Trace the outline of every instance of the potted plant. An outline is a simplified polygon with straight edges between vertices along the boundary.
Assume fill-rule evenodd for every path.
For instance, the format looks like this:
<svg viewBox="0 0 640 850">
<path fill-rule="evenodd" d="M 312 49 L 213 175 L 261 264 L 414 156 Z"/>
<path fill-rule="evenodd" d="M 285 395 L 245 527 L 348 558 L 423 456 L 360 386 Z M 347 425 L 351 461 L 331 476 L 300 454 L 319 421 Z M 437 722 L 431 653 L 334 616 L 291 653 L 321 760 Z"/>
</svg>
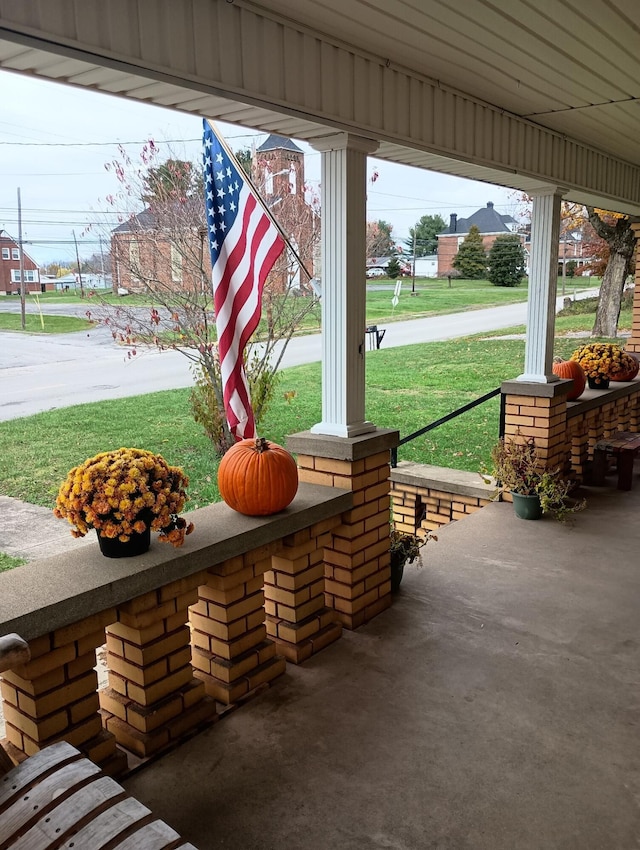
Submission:
<svg viewBox="0 0 640 850">
<path fill-rule="evenodd" d="M 161 541 L 177 546 L 182 545 L 186 535 L 193 531 L 193 525 L 178 515 L 185 505 L 188 479 L 180 468 L 169 466 L 162 456 L 143 450 L 132 448 L 121 448 L 115 451 L 101 453 L 70 470 L 58 493 L 54 513 L 56 517 L 66 519 L 73 527 L 70 533 L 75 537 L 84 537 L 91 528 L 95 529 L 102 552 L 108 557 L 120 557 L 140 554 L 149 548 L 151 531 L 157 531 Z"/>
<path fill-rule="evenodd" d="M 430 540 L 438 540 L 437 536 L 433 532 L 429 531 L 423 536 L 397 531 L 392 524 L 390 534 L 390 555 L 391 577 L 391 591 L 396 592 L 399 588 L 403 576 L 405 563 L 411 563 L 421 556 L 421 548 Z"/>
<path fill-rule="evenodd" d="M 585 373 L 590 389 L 608 389 L 610 380 L 621 380 L 620 376 L 624 376 L 634 367 L 633 358 L 618 345 L 610 343 L 588 343 L 575 350 L 570 359 L 576 361 L 582 368 Z"/>
<path fill-rule="evenodd" d="M 492 450 L 492 474 L 498 486 L 496 496 L 500 496 L 505 492 L 509 492 L 512 497 L 516 516 L 525 519 L 538 519 L 544 514 L 550 514 L 560 521 L 567 521 L 572 514 L 586 507 L 585 500 L 576 501 L 571 495 L 574 485 L 570 480 L 562 476 L 560 470 L 546 470 L 538 454 L 533 438 L 501 438 Z"/>
</svg>

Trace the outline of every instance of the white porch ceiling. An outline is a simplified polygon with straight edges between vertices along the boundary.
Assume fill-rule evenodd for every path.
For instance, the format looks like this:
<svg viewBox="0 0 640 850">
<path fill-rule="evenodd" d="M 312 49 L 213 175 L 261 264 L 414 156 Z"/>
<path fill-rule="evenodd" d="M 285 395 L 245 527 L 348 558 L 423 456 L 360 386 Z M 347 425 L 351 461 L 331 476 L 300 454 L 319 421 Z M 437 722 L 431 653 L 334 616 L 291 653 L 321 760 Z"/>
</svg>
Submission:
<svg viewBox="0 0 640 850">
<path fill-rule="evenodd" d="M 598 204 L 640 215 L 640 27 L 635 0 L 400 0 L 110 0 L 32 0 L 22 3 L 0 0 L 0 63 L 2 67 L 125 96 L 300 139 L 312 140 L 341 129 L 381 139 L 380 158 L 528 190 L 566 178 L 572 200 Z M 415 107 L 431 98 L 431 112 L 418 118 Z"/>
</svg>

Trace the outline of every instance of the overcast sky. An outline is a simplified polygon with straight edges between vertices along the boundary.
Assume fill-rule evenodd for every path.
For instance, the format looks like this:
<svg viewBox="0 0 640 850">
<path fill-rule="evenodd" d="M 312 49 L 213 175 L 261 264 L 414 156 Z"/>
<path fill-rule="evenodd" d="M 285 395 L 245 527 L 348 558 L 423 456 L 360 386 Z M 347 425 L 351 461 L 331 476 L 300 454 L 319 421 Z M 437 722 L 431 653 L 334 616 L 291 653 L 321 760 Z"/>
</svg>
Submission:
<svg viewBox="0 0 640 850">
<path fill-rule="evenodd" d="M 0 97 L 2 104 L 0 127 L 0 228 L 18 238 L 17 189 L 21 190 L 23 233 L 27 252 L 40 264 L 55 260 L 75 260 L 74 233 L 78 241 L 81 258 L 99 252 L 99 235 L 118 223 L 106 199 L 120 188 L 115 176 L 104 166 L 118 157 L 118 143 L 123 144 L 131 159 L 137 162 L 144 140 L 153 139 L 160 147 L 160 162 L 171 155 L 192 160 L 200 156 L 202 127 L 201 118 L 139 102 L 0 70 Z M 396 241 L 401 242 L 421 215 L 439 213 L 448 222 L 450 213 L 465 217 L 492 200 L 499 212 L 515 214 L 517 207 L 512 191 L 504 188 L 370 159 L 369 176 L 378 171 L 378 179 L 368 187 L 368 219 L 390 221 Z M 217 124 L 233 149 L 261 143 L 267 136 L 235 125 Z M 303 143 L 299 143 L 305 152 L 305 174 L 308 184 L 320 186 L 320 155 Z M 87 233 L 87 224 L 96 223 Z"/>
</svg>

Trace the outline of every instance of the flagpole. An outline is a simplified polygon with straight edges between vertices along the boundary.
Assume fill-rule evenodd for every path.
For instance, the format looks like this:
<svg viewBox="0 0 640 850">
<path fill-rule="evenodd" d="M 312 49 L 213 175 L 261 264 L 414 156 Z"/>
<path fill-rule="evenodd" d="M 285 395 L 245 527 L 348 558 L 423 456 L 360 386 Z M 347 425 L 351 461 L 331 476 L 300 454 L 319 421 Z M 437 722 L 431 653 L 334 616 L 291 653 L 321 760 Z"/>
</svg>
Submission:
<svg viewBox="0 0 640 850">
<path fill-rule="evenodd" d="M 243 179 L 247 180 L 264 211 L 278 231 L 284 240 L 286 245 L 291 252 L 301 268 L 307 276 L 308 280 L 312 280 L 312 276 L 308 271 L 298 253 L 291 244 L 286 234 L 265 203 L 260 193 L 250 177 L 244 170 L 236 158 L 233 152 L 210 119 L 206 118 L 207 122 L 230 159 L 243 174 Z"/>
</svg>

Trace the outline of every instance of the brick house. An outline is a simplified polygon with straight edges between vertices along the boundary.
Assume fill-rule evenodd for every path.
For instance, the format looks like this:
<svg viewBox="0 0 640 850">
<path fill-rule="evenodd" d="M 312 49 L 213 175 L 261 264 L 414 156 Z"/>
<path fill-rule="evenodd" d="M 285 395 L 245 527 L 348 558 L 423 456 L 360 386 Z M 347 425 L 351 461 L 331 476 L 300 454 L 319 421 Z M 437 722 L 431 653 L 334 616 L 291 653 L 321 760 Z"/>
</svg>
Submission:
<svg viewBox="0 0 640 850">
<path fill-rule="evenodd" d="M 113 230 L 111 236 L 112 275 L 114 289 L 123 288 L 131 292 L 143 291 L 146 283 L 180 289 L 209 289 L 211 280 L 203 201 L 198 196 L 152 209 L 148 207 Z M 252 179 L 262 198 L 280 225 L 311 276 L 314 272 L 314 254 L 319 244 L 319 216 L 305 199 L 304 153 L 294 142 L 281 136 L 271 135 L 255 152 L 252 159 Z M 290 262 L 289 252 L 283 252 L 268 279 L 276 290 L 283 290 L 289 285 L 305 287 L 308 280 L 297 265 Z"/>
<path fill-rule="evenodd" d="M 122 288 L 132 292 L 142 292 L 147 284 L 157 285 L 186 290 L 198 290 L 209 286 L 210 276 L 208 262 L 203 262 L 206 245 L 204 241 L 204 205 L 199 198 L 153 210 L 147 208 L 114 229 L 111 235 L 112 278 L 114 291 Z"/>
<path fill-rule="evenodd" d="M 20 290 L 20 245 L 4 231 L 0 230 L 0 295 L 18 294 Z M 39 268 L 35 261 L 23 250 L 23 267 L 27 292 L 40 292 L 44 290 L 40 280 Z"/>
<path fill-rule="evenodd" d="M 445 275 L 453 269 L 452 263 L 462 243 L 473 225 L 477 226 L 482 238 L 485 251 L 488 252 L 498 236 L 515 233 L 518 226 L 516 221 L 509 215 L 502 215 L 496 211 L 492 202 L 488 202 L 486 206 L 477 210 L 473 215 L 465 219 L 459 219 L 456 214 L 450 214 L 450 226 L 442 233 L 438 235 L 438 275 Z"/>
</svg>

